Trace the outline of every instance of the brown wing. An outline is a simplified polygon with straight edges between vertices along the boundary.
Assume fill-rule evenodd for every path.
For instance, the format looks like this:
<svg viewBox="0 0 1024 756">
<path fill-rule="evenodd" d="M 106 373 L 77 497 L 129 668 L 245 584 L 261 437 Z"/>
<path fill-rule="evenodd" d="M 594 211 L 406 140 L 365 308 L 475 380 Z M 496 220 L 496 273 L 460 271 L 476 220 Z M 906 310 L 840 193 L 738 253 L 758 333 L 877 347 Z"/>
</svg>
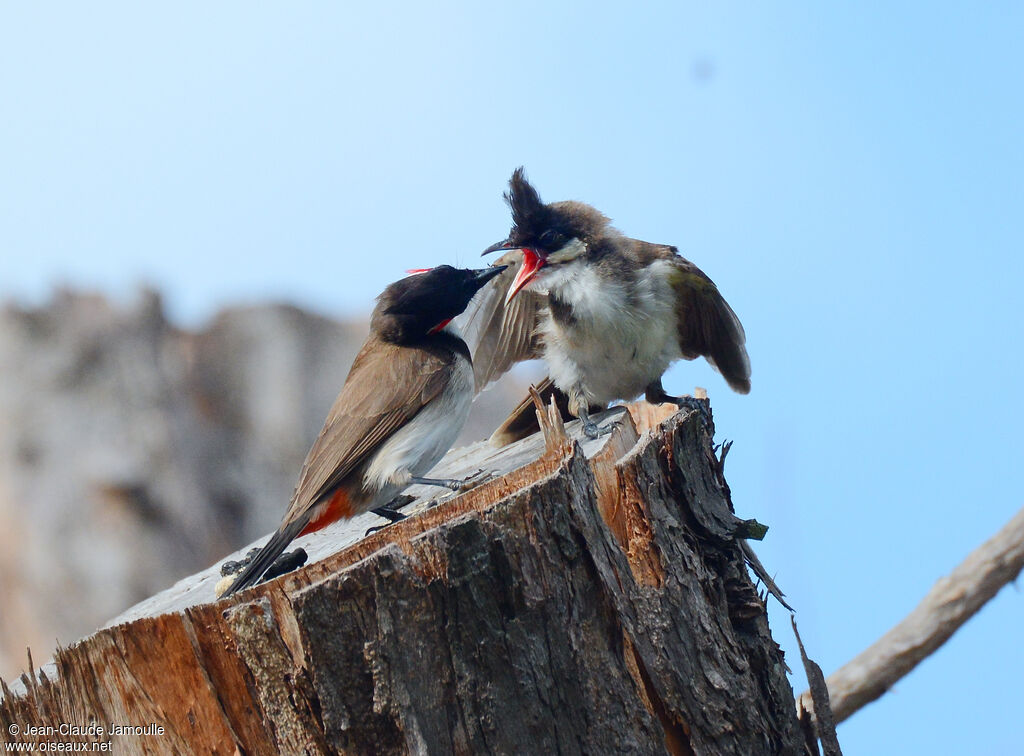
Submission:
<svg viewBox="0 0 1024 756">
<path fill-rule="evenodd" d="M 674 247 L 659 247 L 664 251 L 656 256 L 671 260 L 676 270 L 671 282 L 676 294 L 680 349 L 687 360 L 702 356 L 720 372 L 733 390 L 745 394 L 750 390 L 750 363 L 745 347 L 745 333 L 739 319 L 711 280 L 694 264 L 678 255 Z"/>
<path fill-rule="evenodd" d="M 343 388 L 331 409 L 321 432 L 307 455 L 284 524 L 294 520 L 334 489 L 388 437 L 416 415 L 422 407 L 441 393 L 451 374 L 455 360 L 460 358 L 452 350 L 402 347 L 370 337 L 356 357 Z"/>
<path fill-rule="evenodd" d="M 522 253 L 517 250 L 505 254 L 493 264 L 510 266 L 497 276 L 480 291 L 456 322 L 473 356 L 476 391 L 480 391 L 507 371 L 518 362 L 541 357 L 540 341 L 537 331 L 540 314 L 546 298 L 529 291 L 521 291 L 506 308 L 505 297 L 522 263 Z"/>
</svg>

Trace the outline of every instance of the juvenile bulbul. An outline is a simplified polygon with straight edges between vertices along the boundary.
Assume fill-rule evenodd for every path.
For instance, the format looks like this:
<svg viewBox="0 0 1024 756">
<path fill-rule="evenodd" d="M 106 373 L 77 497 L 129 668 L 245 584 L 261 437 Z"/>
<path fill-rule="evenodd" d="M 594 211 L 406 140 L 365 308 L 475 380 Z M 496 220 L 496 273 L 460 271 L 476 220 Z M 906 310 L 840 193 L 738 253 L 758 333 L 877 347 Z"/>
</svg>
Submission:
<svg viewBox="0 0 1024 756">
<path fill-rule="evenodd" d="M 463 427 L 473 398 L 473 370 L 469 349 L 450 322 L 464 310 L 478 289 L 503 271 L 501 266 L 478 270 L 462 270 L 443 265 L 390 284 L 379 297 L 370 321 L 370 334 L 355 359 L 343 387 L 305 461 L 292 500 L 277 531 L 223 594 L 228 595 L 256 583 L 292 540 L 325 527 L 332 522 L 382 507 L 412 483 L 458 488 L 460 481 L 422 478 L 444 455 Z"/>
<path fill-rule="evenodd" d="M 543 357 L 555 389 L 564 394 L 569 413 L 581 419 L 588 437 L 600 434 L 588 413 L 616 399 L 630 400 L 643 393 L 649 402 L 691 404 L 689 398 L 668 396 L 661 383 L 662 375 L 674 361 L 702 356 L 721 373 L 731 388 L 744 395 L 750 391 L 750 367 L 742 324 L 710 278 L 671 247 L 627 237 L 611 226 L 609 219 L 588 204 L 572 201 L 544 204 L 520 167 L 513 174 L 505 198 L 511 209 L 513 225 L 507 238 L 484 251 L 506 253 L 495 263 L 508 269 L 495 279 L 464 316 L 468 341 L 474 348 L 476 385 L 479 390 L 521 360 Z"/>
</svg>

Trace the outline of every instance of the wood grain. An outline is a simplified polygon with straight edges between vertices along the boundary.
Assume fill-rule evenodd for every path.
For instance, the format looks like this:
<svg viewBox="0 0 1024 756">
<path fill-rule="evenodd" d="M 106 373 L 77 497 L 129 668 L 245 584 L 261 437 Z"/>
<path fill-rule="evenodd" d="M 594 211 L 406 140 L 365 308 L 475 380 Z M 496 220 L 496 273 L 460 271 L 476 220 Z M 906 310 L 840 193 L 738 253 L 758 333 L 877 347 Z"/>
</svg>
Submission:
<svg viewBox="0 0 1024 756">
<path fill-rule="evenodd" d="M 500 451 L 480 445 L 453 451 L 436 471 L 447 477 L 465 477 L 482 467 L 495 477 L 473 490 L 430 506 L 431 491 L 417 491 L 416 515 L 365 538 L 352 530 L 374 524 L 371 518 L 310 541 L 311 565 L 218 602 L 212 601 L 213 568 L 128 611 L 121 622 L 60 651 L 50 670 L 5 694 L 0 710 L 4 723 L 95 722 L 162 725 L 164 736 L 114 736 L 117 753 L 550 753 L 797 754 L 804 746 L 780 649 L 770 638 L 766 615 L 729 529 L 734 517 L 705 429 L 694 413 L 647 419 L 640 430 L 620 407 L 598 420 L 618 419 L 615 432 L 595 441 L 581 439 L 578 423 L 553 428 Z"/>
</svg>

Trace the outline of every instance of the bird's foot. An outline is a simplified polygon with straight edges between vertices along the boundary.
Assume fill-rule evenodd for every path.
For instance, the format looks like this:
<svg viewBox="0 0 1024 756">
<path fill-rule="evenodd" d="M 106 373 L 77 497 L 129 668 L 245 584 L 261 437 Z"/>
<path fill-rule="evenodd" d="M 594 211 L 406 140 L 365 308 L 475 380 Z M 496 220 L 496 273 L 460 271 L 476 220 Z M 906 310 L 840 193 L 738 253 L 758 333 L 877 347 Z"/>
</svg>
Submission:
<svg viewBox="0 0 1024 756">
<path fill-rule="evenodd" d="M 408 516 L 387 506 L 382 506 L 370 511 L 377 515 L 386 519 L 391 523 L 397 522 L 406 518 Z"/>
<path fill-rule="evenodd" d="M 383 529 L 394 523 L 409 517 L 398 510 L 406 506 L 414 501 L 416 498 L 402 493 L 394 498 L 386 505 L 370 510 L 373 513 L 388 520 L 387 524 L 370 527 L 364 532 L 364 537 Z"/>
<path fill-rule="evenodd" d="M 483 470 L 480 470 L 465 479 L 453 479 L 439 478 L 439 479 L 420 477 L 411 477 L 410 482 L 414 484 L 435 486 L 448 488 L 457 492 L 463 492 L 475 487 L 491 477 L 491 473 Z"/>
<path fill-rule="evenodd" d="M 612 432 L 612 427 L 601 428 L 590 416 L 589 411 L 589 403 L 579 389 L 569 391 L 568 406 L 569 412 L 580 420 L 583 432 L 586 437 L 590 439 L 597 439 Z"/>
<path fill-rule="evenodd" d="M 582 429 L 584 434 L 590 439 L 597 439 L 604 435 L 611 434 L 613 427 L 611 426 L 601 427 L 595 422 L 589 418 L 582 421 Z"/>
<path fill-rule="evenodd" d="M 710 401 L 706 398 L 697 398 L 689 395 L 679 396 L 670 396 L 663 390 L 660 380 L 648 386 L 645 397 L 648 402 L 657 404 L 666 403 L 676 404 L 680 409 L 687 409 L 697 411 L 704 425 L 713 437 L 714 426 L 710 408 Z"/>
<path fill-rule="evenodd" d="M 385 529 L 398 520 L 392 520 L 385 524 L 372 526 L 366 529 L 364 533 L 364 538 L 375 533 Z M 402 520 L 407 516 L 402 516 Z"/>
<path fill-rule="evenodd" d="M 687 395 L 675 397 L 667 394 L 664 390 L 660 378 L 647 386 L 645 396 L 646 401 L 653 404 L 670 403 L 677 405 L 681 409 L 688 409 L 697 411 L 712 438 L 714 434 L 714 426 L 710 408 L 710 402 L 703 390 L 697 389 L 701 394 L 700 398 Z"/>
<path fill-rule="evenodd" d="M 460 481 L 460 487 L 456 490 L 463 492 L 470 490 L 493 478 L 493 473 L 479 468 L 476 472 Z"/>
<path fill-rule="evenodd" d="M 410 478 L 410 483 L 414 484 L 447 488 L 454 491 L 458 491 L 462 485 L 462 481 L 454 479 L 442 478 L 430 478 L 414 476 Z"/>
</svg>

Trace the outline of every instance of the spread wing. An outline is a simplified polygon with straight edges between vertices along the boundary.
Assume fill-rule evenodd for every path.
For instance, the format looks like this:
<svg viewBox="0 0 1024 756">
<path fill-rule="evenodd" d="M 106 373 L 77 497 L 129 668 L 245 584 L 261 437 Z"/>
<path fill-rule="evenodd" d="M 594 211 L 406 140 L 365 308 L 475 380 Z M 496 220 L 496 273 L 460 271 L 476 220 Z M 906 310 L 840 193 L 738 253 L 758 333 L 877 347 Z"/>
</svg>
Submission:
<svg viewBox="0 0 1024 756">
<path fill-rule="evenodd" d="M 751 369 L 745 345 L 745 332 L 738 318 L 710 278 L 695 265 L 679 255 L 674 247 L 663 246 L 657 256 L 671 261 L 675 269 L 671 281 L 676 297 L 680 349 L 686 359 L 702 356 L 720 372 L 733 390 L 745 394 L 749 392 Z"/>
<path fill-rule="evenodd" d="M 453 370 L 455 361 L 463 358 L 449 349 L 398 346 L 371 337 L 363 346 L 353 364 L 346 381 L 304 463 L 284 524 L 294 520 L 332 491 L 393 433 L 414 417 L 420 409 L 442 392 Z"/>
<path fill-rule="evenodd" d="M 527 290 L 522 291 L 505 307 L 505 297 L 522 263 L 522 253 L 517 250 L 504 254 L 493 265 L 509 265 L 507 269 L 492 280 L 480 291 L 456 322 L 473 356 L 476 391 L 481 391 L 490 383 L 496 380 L 518 362 L 538 358 L 542 355 L 540 339 L 537 332 L 540 314 L 546 298 Z"/>
</svg>

